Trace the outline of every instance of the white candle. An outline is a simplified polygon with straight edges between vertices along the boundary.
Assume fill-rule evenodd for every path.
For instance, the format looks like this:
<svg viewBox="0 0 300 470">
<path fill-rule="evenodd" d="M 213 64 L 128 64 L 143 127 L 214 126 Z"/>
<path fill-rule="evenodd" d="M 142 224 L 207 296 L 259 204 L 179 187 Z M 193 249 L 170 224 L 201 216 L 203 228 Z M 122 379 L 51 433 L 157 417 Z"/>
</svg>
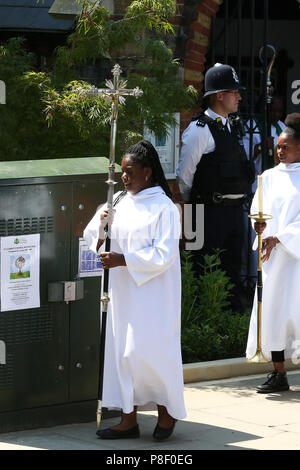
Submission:
<svg viewBox="0 0 300 470">
<path fill-rule="evenodd" d="M 263 212 L 263 197 L 262 180 L 262 175 L 258 175 L 258 180 L 257 178 L 258 186 L 258 210 L 259 214 L 262 214 Z"/>
</svg>

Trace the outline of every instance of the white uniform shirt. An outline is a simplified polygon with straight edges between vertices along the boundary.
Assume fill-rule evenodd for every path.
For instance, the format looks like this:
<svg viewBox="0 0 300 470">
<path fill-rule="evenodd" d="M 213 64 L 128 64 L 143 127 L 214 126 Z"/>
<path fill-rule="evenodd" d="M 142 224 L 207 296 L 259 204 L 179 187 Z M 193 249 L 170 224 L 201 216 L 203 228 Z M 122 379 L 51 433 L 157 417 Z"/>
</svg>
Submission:
<svg viewBox="0 0 300 470">
<path fill-rule="evenodd" d="M 191 122 L 182 135 L 182 143 L 179 163 L 176 171 L 176 175 L 179 189 L 185 201 L 189 201 L 189 195 L 192 187 L 193 181 L 197 166 L 201 159 L 202 155 L 215 151 L 215 142 L 207 124 L 203 127 L 197 125 L 197 120 Z M 205 114 L 213 119 L 221 118 L 223 125 L 227 124 L 229 131 L 231 131 L 229 122 L 226 118 L 215 113 L 212 109 L 208 108 L 205 112 Z"/>
</svg>

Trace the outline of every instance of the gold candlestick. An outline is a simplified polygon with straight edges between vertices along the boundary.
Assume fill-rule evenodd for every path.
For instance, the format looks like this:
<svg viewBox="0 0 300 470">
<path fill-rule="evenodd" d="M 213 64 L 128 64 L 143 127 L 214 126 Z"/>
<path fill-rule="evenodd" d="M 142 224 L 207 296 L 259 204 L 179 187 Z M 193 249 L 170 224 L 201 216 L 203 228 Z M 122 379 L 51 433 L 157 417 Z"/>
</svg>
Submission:
<svg viewBox="0 0 300 470">
<path fill-rule="evenodd" d="M 258 234 L 258 257 L 257 280 L 257 346 L 256 353 L 246 362 L 253 363 L 266 363 L 271 362 L 265 358 L 262 352 L 261 347 L 261 322 L 262 300 L 262 290 L 263 286 L 262 279 L 262 238 L 262 234 Z M 256 220 L 254 222 L 263 223 L 272 218 L 272 216 L 263 213 L 263 197 L 262 180 L 262 176 L 258 174 L 258 189 L 257 187 L 258 195 L 258 214 L 252 214 L 247 217 Z"/>
</svg>

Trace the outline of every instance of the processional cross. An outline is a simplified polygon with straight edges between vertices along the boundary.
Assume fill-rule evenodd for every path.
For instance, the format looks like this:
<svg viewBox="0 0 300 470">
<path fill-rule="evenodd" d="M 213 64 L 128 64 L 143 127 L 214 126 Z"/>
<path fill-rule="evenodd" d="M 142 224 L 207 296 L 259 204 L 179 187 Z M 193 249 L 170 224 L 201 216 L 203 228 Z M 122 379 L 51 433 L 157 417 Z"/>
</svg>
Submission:
<svg viewBox="0 0 300 470">
<path fill-rule="evenodd" d="M 113 192 L 116 182 L 114 181 L 115 161 L 115 154 L 118 113 L 118 102 L 124 105 L 125 101 L 124 96 L 133 96 L 137 98 L 143 95 L 143 91 L 138 87 L 131 89 L 126 89 L 127 80 L 120 80 L 120 77 L 122 70 L 119 64 L 115 64 L 112 70 L 113 77 L 113 81 L 107 79 L 106 82 L 107 88 L 99 88 L 93 87 L 89 90 L 89 94 L 94 95 L 102 94 L 110 98 L 112 102 L 111 119 L 110 149 L 109 162 L 109 174 L 107 184 L 109 184 L 107 201 L 108 209 L 112 209 Z"/>
<path fill-rule="evenodd" d="M 110 149 L 109 160 L 109 170 L 107 183 L 108 185 L 107 206 L 108 210 L 113 208 L 113 200 L 115 180 L 115 155 L 118 113 L 118 103 L 124 104 L 125 100 L 124 96 L 134 96 L 136 99 L 143 95 L 143 91 L 138 87 L 131 89 L 126 89 L 127 81 L 119 79 L 123 69 L 116 63 L 112 69 L 113 81 L 106 79 L 106 88 L 99 89 L 95 87 L 91 88 L 88 93 L 92 95 L 104 95 L 110 98 L 112 102 L 111 117 Z M 104 272 L 103 293 L 101 300 L 102 304 L 102 318 L 101 323 L 100 346 L 99 369 L 98 403 L 97 412 L 97 427 L 100 427 L 102 408 L 103 378 L 104 368 L 105 338 L 107 311 L 109 299 L 108 294 L 109 271 L 107 268 Z M 106 252 L 110 251 L 110 225 L 108 229 L 105 247 Z"/>
</svg>

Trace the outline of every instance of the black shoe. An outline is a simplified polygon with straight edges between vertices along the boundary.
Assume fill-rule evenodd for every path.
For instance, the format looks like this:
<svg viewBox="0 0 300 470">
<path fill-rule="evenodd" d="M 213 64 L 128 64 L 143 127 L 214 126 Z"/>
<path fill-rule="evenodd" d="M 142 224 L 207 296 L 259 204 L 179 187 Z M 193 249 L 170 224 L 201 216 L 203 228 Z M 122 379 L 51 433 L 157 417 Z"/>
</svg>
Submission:
<svg viewBox="0 0 300 470">
<path fill-rule="evenodd" d="M 258 393 L 268 393 L 285 391 L 289 390 L 289 384 L 288 384 L 286 372 L 282 372 L 282 373 L 275 370 L 274 371 L 267 375 L 267 381 L 263 384 L 258 386 L 256 389 Z"/>
<path fill-rule="evenodd" d="M 140 436 L 139 426 L 137 424 L 136 426 L 130 429 L 122 431 L 123 430 L 119 430 L 108 428 L 101 430 L 96 431 L 98 438 L 103 439 L 114 439 L 139 438 Z"/>
<path fill-rule="evenodd" d="M 165 440 L 171 436 L 174 430 L 177 420 L 175 418 L 174 421 L 171 427 L 169 428 L 163 428 L 161 427 L 157 424 L 154 430 L 153 435 L 154 439 L 158 440 L 156 441 L 161 441 Z"/>
</svg>

